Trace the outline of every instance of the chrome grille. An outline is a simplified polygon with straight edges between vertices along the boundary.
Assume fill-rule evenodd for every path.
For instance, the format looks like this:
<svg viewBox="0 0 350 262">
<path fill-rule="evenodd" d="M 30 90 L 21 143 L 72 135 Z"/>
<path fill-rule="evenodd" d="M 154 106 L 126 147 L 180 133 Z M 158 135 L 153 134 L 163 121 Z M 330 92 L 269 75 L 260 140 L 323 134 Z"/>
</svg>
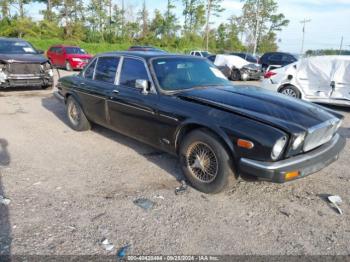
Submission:
<svg viewBox="0 0 350 262">
<path fill-rule="evenodd" d="M 9 64 L 9 68 L 8 69 L 10 74 L 40 74 L 41 72 L 41 65 L 39 64 L 20 63 L 19 63 L 11 63 L 13 64 Z"/>
<path fill-rule="evenodd" d="M 337 131 L 338 125 L 340 120 L 336 119 L 331 119 L 309 129 L 307 136 L 304 143 L 304 151 L 306 152 L 316 148 L 330 141 L 334 135 Z"/>
</svg>

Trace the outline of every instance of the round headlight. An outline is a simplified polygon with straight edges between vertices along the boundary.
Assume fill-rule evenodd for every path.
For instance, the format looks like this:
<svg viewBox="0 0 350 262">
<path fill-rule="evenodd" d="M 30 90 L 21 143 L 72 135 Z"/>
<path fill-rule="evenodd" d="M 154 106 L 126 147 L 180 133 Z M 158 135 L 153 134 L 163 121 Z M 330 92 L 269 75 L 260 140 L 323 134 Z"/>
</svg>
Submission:
<svg viewBox="0 0 350 262">
<path fill-rule="evenodd" d="M 272 150 L 271 156 L 273 160 L 275 160 L 279 158 L 287 142 L 287 137 L 283 137 L 279 139 L 275 144 Z"/>
<path fill-rule="evenodd" d="M 303 143 L 305 138 L 305 134 L 301 134 L 297 136 L 296 137 L 293 143 L 292 148 L 294 150 L 298 149 L 302 143 Z"/>
</svg>

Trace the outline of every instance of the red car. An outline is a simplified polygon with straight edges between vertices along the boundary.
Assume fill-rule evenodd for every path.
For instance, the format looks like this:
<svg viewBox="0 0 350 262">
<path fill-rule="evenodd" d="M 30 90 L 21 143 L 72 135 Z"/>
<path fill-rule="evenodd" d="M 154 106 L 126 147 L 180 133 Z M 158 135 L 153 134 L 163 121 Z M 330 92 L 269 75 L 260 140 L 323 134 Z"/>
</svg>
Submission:
<svg viewBox="0 0 350 262">
<path fill-rule="evenodd" d="M 93 56 L 89 54 L 87 54 L 85 50 L 81 48 L 76 46 L 71 46 L 57 45 L 49 48 L 47 52 L 47 56 L 53 65 L 57 67 L 64 68 L 68 71 L 77 70 L 75 69 L 80 70 L 84 68 L 85 66 Z"/>
</svg>

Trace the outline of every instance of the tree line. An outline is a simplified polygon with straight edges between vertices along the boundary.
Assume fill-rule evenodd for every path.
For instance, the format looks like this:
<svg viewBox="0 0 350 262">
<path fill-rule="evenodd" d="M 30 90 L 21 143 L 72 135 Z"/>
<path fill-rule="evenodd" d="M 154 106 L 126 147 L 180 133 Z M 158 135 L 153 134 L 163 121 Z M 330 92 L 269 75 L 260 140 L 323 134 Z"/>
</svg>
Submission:
<svg viewBox="0 0 350 262">
<path fill-rule="evenodd" d="M 131 5 L 125 0 L 99 0 L 0 0 L 0 31 L 2 36 L 17 37 L 26 37 L 46 39 L 54 38 L 92 43 L 104 42 L 109 43 L 124 43 L 148 45 L 154 45 L 165 49 L 188 50 L 193 48 L 206 49 L 217 52 L 226 50 L 245 51 L 251 51 L 256 47 L 257 51 L 261 53 L 278 49 L 276 33 L 288 25 L 289 21 L 282 13 L 278 13 L 278 3 L 274 0 L 241 0 L 243 6 L 241 15 L 232 15 L 225 21 L 215 27 L 214 22 L 224 11 L 223 0 L 164 0 L 165 10 L 161 11 L 160 9 L 150 10 L 146 0 L 140 0 L 140 5 L 138 9 Z M 30 6 L 35 2 L 45 3 L 45 8 L 41 11 L 42 19 L 38 21 L 33 19 L 30 15 Z M 182 7 L 181 17 L 177 16 L 175 11 Z"/>
</svg>

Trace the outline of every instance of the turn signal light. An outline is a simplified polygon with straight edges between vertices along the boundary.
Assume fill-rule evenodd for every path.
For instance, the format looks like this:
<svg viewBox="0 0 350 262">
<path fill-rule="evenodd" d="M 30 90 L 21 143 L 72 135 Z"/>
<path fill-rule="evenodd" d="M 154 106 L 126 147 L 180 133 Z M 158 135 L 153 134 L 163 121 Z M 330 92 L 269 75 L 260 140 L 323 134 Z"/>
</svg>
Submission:
<svg viewBox="0 0 350 262">
<path fill-rule="evenodd" d="M 254 143 L 248 140 L 242 139 L 238 139 L 237 144 L 238 146 L 243 148 L 250 149 L 254 148 Z"/>
<path fill-rule="evenodd" d="M 287 181 L 292 180 L 300 176 L 300 175 L 299 171 L 292 171 L 294 172 L 289 172 L 285 174 L 285 180 Z"/>
</svg>

